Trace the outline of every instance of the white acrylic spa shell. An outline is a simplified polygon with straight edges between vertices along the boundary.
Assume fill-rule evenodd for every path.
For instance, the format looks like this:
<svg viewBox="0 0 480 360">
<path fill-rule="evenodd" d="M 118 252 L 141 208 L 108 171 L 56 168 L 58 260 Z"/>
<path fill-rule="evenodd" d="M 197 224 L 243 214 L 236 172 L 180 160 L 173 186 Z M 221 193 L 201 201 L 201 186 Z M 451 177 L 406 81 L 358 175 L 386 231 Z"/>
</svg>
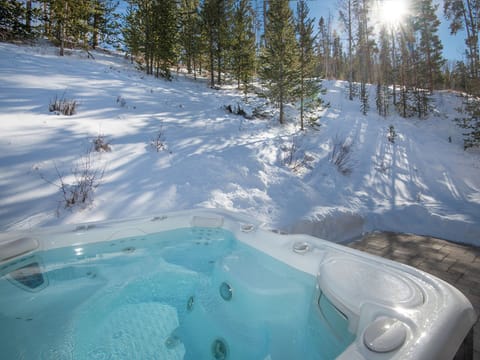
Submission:
<svg viewBox="0 0 480 360">
<path fill-rule="evenodd" d="M 316 276 L 318 288 L 348 320 L 349 331 L 356 335 L 356 339 L 337 359 L 349 360 L 362 359 L 413 359 L 417 360 L 452 359 L 476 319 L 472 304 L 458 290 L 440 279 L 414 268 L 306 235 L 285 235 L 262 229 L 261 225 L 251 220 L 221 211 L 204 210 L 179 212 L 155 217 L 40 229 L 27 232 L 0 234 L 0 264 L 18 256 L 41 250 L 96 242 L 193 226 L 224 228 L 232 232 L 237 239 L 297 269 Z"/>
</svg>

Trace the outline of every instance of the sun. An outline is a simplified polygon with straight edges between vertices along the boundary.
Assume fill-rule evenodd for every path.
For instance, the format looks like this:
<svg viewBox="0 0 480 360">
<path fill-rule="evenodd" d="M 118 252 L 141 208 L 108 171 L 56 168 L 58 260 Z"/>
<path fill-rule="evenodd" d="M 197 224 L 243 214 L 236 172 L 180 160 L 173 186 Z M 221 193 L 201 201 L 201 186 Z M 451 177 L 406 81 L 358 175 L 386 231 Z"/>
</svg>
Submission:
<svg viewBox="0 0 480 360">
<path fill-rule="evenodd" d="M 382 24 L 387 25 L 398 25 L 402 23 L 408 13 L 408 0 L 384 0 L 380 2 L 379 20 Z"/>
</svg>

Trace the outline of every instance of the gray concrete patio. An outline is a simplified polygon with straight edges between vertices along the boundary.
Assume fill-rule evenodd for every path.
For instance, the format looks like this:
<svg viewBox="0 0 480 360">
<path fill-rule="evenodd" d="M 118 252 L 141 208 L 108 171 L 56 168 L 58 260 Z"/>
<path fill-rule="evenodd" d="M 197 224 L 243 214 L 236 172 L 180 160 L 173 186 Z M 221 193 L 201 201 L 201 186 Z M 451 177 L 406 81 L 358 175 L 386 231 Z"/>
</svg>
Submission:
<svg viewBox="0 0 480 360">
<path fill-rule="evenodd" d="M 358 241 L 348 244 L 348 246 L 373 254 L 413 266 L 445 280 L 463 292 L 473 305 L 477 314 L 477 321 L 474 326 L 473 339 L 473 360 L 480 360 L 480 248 L 458 244 L 443 240 L 430 237 L 405 234 L 379 232 L 369 234 Z"/>
</svg>

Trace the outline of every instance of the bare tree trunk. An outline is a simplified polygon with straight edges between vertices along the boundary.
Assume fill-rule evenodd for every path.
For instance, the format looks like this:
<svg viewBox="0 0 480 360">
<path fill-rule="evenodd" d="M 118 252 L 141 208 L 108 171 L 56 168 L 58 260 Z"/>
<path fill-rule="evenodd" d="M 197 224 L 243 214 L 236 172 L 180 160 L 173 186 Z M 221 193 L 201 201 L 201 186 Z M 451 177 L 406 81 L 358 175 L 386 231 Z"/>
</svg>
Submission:
<svg viewBox="0 0 480 360">
<path fill-rule="evenodd" d="M 98 37 L 99 16 L 100 16 L 98 12 L 99 9 L 95 9 L 95 12 L 93 18 L 92 40 L 92 48 L 95 49 L 98 45 Z"/>
<path fill-rule="evenodd" d="M 43 5 L 43 12 L 44 30 L 44 35 L 46 36 L 50 36 L 50 32 L 49 21 L 50 23 L 49 9 L 47 4 L 46 1 Z"/>
<path fill-rule="evenodd" d="M 393 103 L 394 107 L 397 103 L 396 96 L 396 73 L 397 69 L 396 62 L 395 43 L 395 36 L 393 27 L 391 28 L 392 46 L 392 72 L 393 92 Z"/>
<path fill-rule="evenodd" d="M 348 2 L 348 36 L 349 56 L 349 74 L 348 78 L 349 84 L 349 100 L 353 101 L 353 44 L 352 23 L 352 4 L 350 0 Z"/>
<path fill-rule="evenodd" d="M 303 75 L 302 73 L 301 86 L 301 94 L 300 103 L 301 101 L 300 108 L 301 127 L 302 132 L 304 129 L 304 90 L 304 80 Z"/>
<path fill-rule="evenodd" d="M 267 1 L 269 0 L 263 0 L 263 25 L 264 33 L 267 26 Z M 266 45 L 265 42 L 264 45 Z"/>
<path fill-rule="evenodd" d="M 31 0 L 27 0 L 26 3 L 26 31 L 29 35 L 31 33 L 31 29 L 32 11 L 32 4 Z"/>
<path fill-rule="evenodd" d="M 284 89 L 285 85 L 283 60 L 280 65 L 280 69 L 279 88 L 279 101 L 280 109 L 279 120 L 280 124 L 284 125 L 284 100 L 285 102 L 284 96 L 285 98 Z"/>
<path fill-rule="evenodd" d="M 214 63 L 214 52 L 213 35 L 210 35 L 209 53 L 210 61 L 210 86 L 213 88 L 215 85 Z"/>
<path fill-rule="evenodd" d="M 65 38 L 66 37 L 65 24 L 68 12 L 68 4 L 65 0 L 64 7 L 64 11 L 62 15 L 61 15 L 60 34 L 60 56 L 64 56 Z"/>
<path fill-rule="evenodd" d="M 280 124 L 284 125 L 284 105 L 283 94 L 283 90 L 281 90 L 280 97 L 280 109 L 279 120 Z"/>
<path fill-rule="evenodd" d="M 471 57 L 471 67 L 472 77 L 476 80 L 479 76 L 479 64 L 480 60 L 479 57 L 478 36 L 479 28 L 478 30 L 479 21 L 474 14 L 474 11 L 472 1 L 466 1 L 467 7 L 464 14 L 465 20 L 465 27 L 467 31 L 468 41 L 468 46 L 470 51 Z M 468 31 L 470 27 L 470 32 Z"/>
</svg>

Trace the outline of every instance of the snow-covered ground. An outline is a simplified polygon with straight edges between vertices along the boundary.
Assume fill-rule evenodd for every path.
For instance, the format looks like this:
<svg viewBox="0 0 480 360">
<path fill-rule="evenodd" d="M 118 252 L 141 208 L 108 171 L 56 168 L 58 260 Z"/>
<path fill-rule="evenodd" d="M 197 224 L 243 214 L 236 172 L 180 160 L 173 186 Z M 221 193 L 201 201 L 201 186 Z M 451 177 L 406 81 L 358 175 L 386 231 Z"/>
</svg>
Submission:
<svg viewBox="0 0 480 360">
<path fill-rule="evenodd" d="M 445 92 L 435 94 L 436 115 L 427 120 L 403 119 L 397 116 L 385 119 L 375 114 L 373 89 L 369 116 L 360 114 L 358 102 L 350 102 L 345 95 L 345 83 L 333 81 L 323 82 L 328 91 L 324 98 L 331 106 L 319 112 L 321 126 L 318 131 L 310 129 L 301 133 L 290 108 L 290 124 L 281 127 L 274 118 L 249 120 L 227 112 L 224 106 L 240 104 L 250 110 L 264 103 L 263 99 L 250 97 L 246 105 L 242 95 L 233 89 L 211 90 L 203 80 L 193 81 L 180 74 L 172 83 L 144 75 L 122 57 L 96 52 L 94 61 L 79 51 L 63 58 L 56 56 L 54 48 L 19 46 L 0 43 L 0 229 L 4 231 L 42 226 L 139 216 L 200 207 L 219 208 L 240 212 L 262 221 L 269 227 L 291 232 L 305 232 L 334 241 L 346 241 L 372 230 L 387 230 L 430 235 L 480 246 L 480 153 L 473 151 L 464 153 L 461 132 L 453 122 L 460 101 L 454 93 Z M 111 145 L 111 152 L 91 153 L 91 168 L 104 170 L 100 185 L 95 192 L 93 202 L 67 210 L 63 207 L 58 175 L 62 173 L 65 184 L 71 182 L 71 171 L 80 166 L 97 135 L 103 135 Z M 350 174 L 342 175 L 330 160 L 335 139 L 352 141 Z M 55 96 L 78 100 L 77 114 L 71 116 L 58 115 L 49 112 L 49 104 Z M 387 138 L 389 125 L 394 125 L 397 136 L 393 145 Z M 160 135 L 162 147 L 158 153 L 150 143 Z"/>
</svg>

